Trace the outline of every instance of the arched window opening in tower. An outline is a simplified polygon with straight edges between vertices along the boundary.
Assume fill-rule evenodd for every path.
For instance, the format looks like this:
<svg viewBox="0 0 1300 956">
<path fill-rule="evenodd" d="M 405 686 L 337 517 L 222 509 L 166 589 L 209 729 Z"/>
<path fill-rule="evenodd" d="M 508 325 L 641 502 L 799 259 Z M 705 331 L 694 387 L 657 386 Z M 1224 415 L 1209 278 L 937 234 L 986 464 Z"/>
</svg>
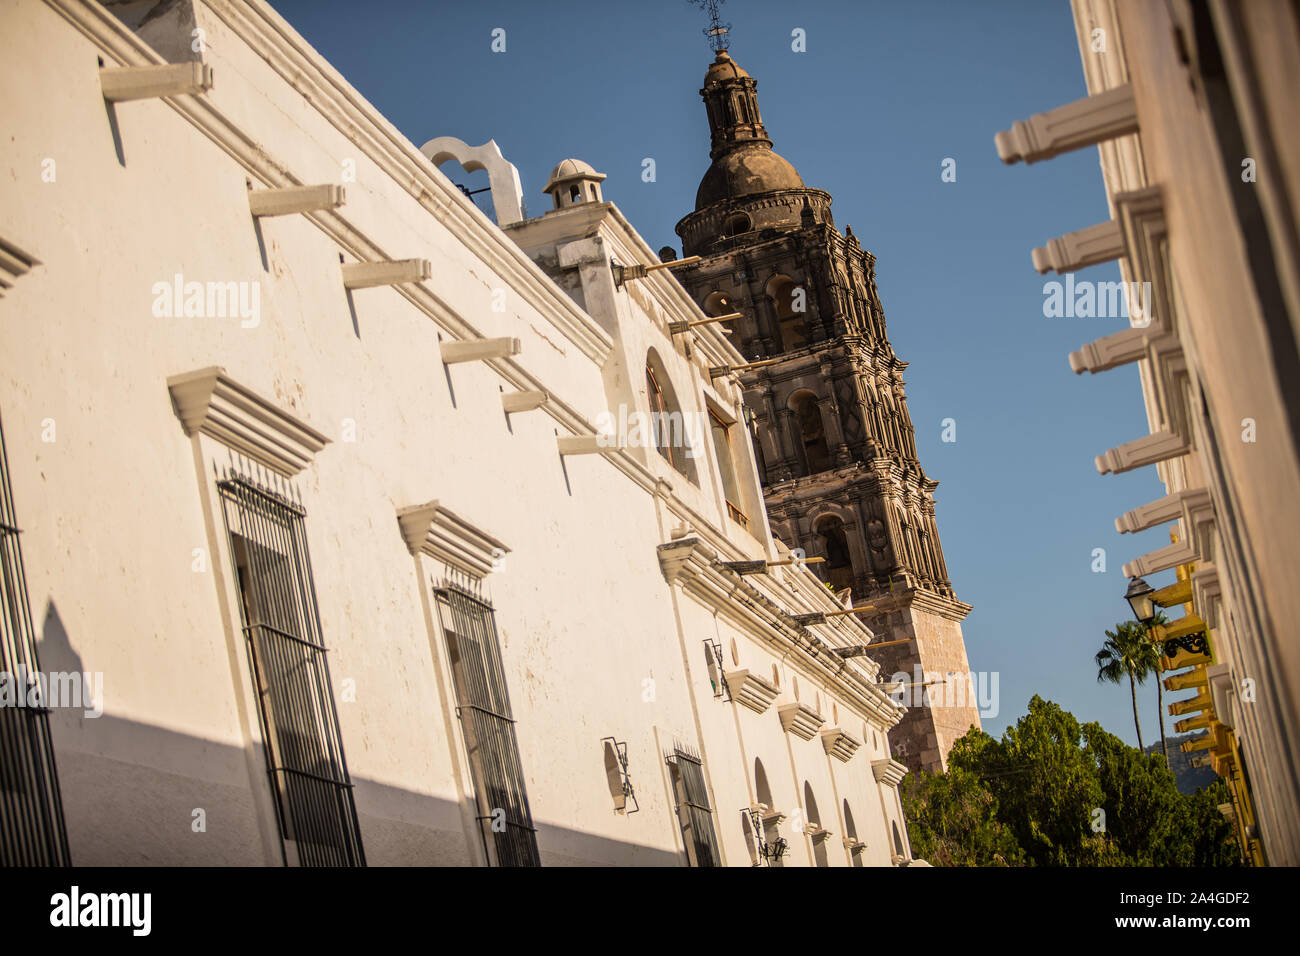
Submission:
<svg viewBox="0 0 1300 956">
<path fill-rule="evenodd" d="M 749 216 L 743 213 L 739 213 L 732 216 L 727 219 L 723 229 L 724 235 L 728 237 L 740 235 L 750 231 L 752 228 L 752 222 Z"/>
<path fill-rule="evenodd" d="M 711 292 L 705 299 L 701 310 L 708 316 L 719 316 L 728 314 L 735 311 L 726 293 L 719 290 Z"/>
<path fill-rule="evenodd" d="M 651 414 L 650 438 L 660 455 L 676 470 L 693 483 L 698 484 L 695 464 L 687 453 L 690 434 L 684 417 L 662 365 L 653 351 L 648 356 L 645 370 L 648 400 Z"/>
<path fill-rule="evenodd" d="M 815 529 L 821 543 L 826 562 L 820 566 L 825 579 L 837 591 L 849 587 L 853 584 L 855 573 L 842 520 L 834 516 L 825 516 L 819 520 Z"/>
<path fill-rule="evenodd" d="M 709 316 L 721 316 L 731 314 L 738 311 L 727 294 L 720 290 L 714 290 L 703 300 L 702 311 Z M 728 335 L 732 334 L 736 325 L 735 321 L 719 323 L 719 327 Z M 746 332 L 746 338 L 751 333 Z"/>
<path fill-rule="evenodd" d="M 810 474 L 831 469 L 831 458 L 827 442 L 820 408 L 815 396 L 810 392 L 801 392 L 792 397 L 790 404 L 796 420 L 807 469 Z"/>
<path fill-rule="evenodd" d="M 768 282 L 766 290 L 774 305 L 783 351 L 791 351 L 802 347 L 807 344 L 807 327 L 806 323 L 807 297 L 806 290 L 796 285 L 794 281 L 786 276 L 777 276 Z"/>
</svg>

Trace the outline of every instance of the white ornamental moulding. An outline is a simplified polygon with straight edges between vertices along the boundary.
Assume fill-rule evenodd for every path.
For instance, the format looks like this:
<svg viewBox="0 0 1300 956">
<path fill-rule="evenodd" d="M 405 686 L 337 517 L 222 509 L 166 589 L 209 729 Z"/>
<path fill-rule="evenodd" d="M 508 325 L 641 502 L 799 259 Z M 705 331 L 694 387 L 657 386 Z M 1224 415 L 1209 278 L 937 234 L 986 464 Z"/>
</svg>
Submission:
<svg viewBox="0 0 1300 956">
<path fill-rule="evenodd" d="M 13 287 L 14 281 L 28 272 L 35 266 L 41 264 L 39 260 L 12 243 L 0 238 L 0 299 L 4 296 L 5 292 Z"/>
<path fill-rule="evenodd" d="M 1193 415 L 1189 400 L 1192 390 L 1189 386 L 1190 377 L 1186 358 L 1180 343 L 1173 334 L 1150 340 L 1148 352 L 1151 370 L 1151 381 L 1157 405 L 1162 411 L 1169 430 L 1182 435 L 1191 435 L 1193 431 Z"/>
<path fill-rule="evenodd" d="M 1116 219 L 1124 233 L 1124 243 L 1133 281 L 1151 281 L 1153 288 L 1150 331 L 1173 331 L 1173 300 L 1167 251 L 1168 232 L 1160 186 L 1152 186 L 1143 189 L 1117 194 L 1113 197 Z"/>
<path fill-rule="evenodd" d="M 859 839 L 845 837 L 843 840 L 843 845 L 851 854 L 856 855 L 860 853 L 866 847 L 866 843 Z"/>
<path fill-rule="evenodd" d="M 725 678 L 734 700 L 738 703 L 759 714 L 764 713 L 771 705 L 778 693 L 778 687 L 751 670 L 742 668 L 726 672 Z"/>
<path fill-rule="evenodd" d="M 860 747 L 862 743 L 840 728 L 834 727 L 821 730 L 821 739 L 826 753 L 844 762 L 849 761 Z"/>
<path fill-rule="evenodd" d="M 331 439 L 247 387 L 234 381 L 223 368 L 214 366 L 169 378 L 167 383 L 175 411 L 187 435 L 203 434 L 287 478 L 293 477 L 310 465 L 315 456 Z"/>
<path fill-rule="evenodd" d="M 879 783 L 896 788 L 909 771 L 906 765 L 891 758 L 884 758 L 872 762 L 872 769 L 875 780 Z"/>
<path fill-rule="evenodd" d="M 1085 371 L 1096 373 L 1136 361 L 1148 355 L 1148 348 L 1156 344 L 1168 349 L 1165 339 L 1171 336 L 1176 344 L 1176 320 L 1167 254 L 1167 228 L 1160 188 L 1154 187 L 1118 194 L 1113 197 L 1117 223 L 1122 232 L 1124 249 L 1130 268 L 1131 282 L 1150 284 L 1149 314 L 1138 320 L 1130 316 L 1133 327 L 1101 338 L 1085 345 L 1068 357 L 1072 370 L 1078 374 Z"/>
<path fill-rule="evenodd" d="M 1026 164 L 1052 158 L 1063 153 L 1095 145 L 1101 142 L 1139 131 L 1135 100 L 1131 86 L 1127 84 L 1084 98 L 1014 123 L 1011 129 L 995 134 L 995 143 L 1000 159 L 1008 165 L 1022 160 Z"/>
<path fill-rule="evenodd" d="M 1193 606 L 1210 629 L 1220 628 L 1220 612 L 1222 600 L 1222 593 L 1217 569 L 1213 562 L 1202 560 L 1197 562 L 1196 570 L 1191 575 L 1193 594 Z"/>
<path fill-rule="evenodd" d="M 476 578 L 486 577 L 510 550 L 501 542 L 434 500 L 425 504 L 399 510 L 397 516 L 402 536 L 411 554 L 422 553 Z"/>
<path fill-rule="evenodd" d="M 807 644 L 810 638 L 808 632 L 797 624 L 782 610 L 749 583 L 720 568 L 718 551 L 694 536 L 681 538 L 658 546 L 657 551 L 662 574 L 669 584 L 678 584 L 711 607 L 732 611 L 757 632 L 771 631 L 774 627 L 786 638 L 798 638 L 799 643 Z M 736 601 L 736 594 L 744 595 L 748 603 Z M 593 443 L 599 437 L 591 436 Z"/>
<path fill-rule="evenodd" d="M 1236 693 L 1236 686 L 1227 664 L 1217 664 L 1206 667 L 1207 688 L 1212 701 L 1214 717 L 1229 729 L 1235 729 L 1237 722 L 1236 706 L 1238 699 Z"/>
<path fill-rule="evenodd" d="M 1180 521 L 1182 532 L 1180 540 L 1125 564 L 1122 572 L 1128 577 L 1140 577 L 1177 567 L 1183 564 L 1213 561 L 1215 557 L 1214 542 L 1216 534 L 1215 510 L 1208 490 L 1203 488 L 1167 497 L 1176 498 L 1177 511 L 1173 517 Z M 1166 498 L 1147 507 L 1167 509 Z"/>
<path fill-rule="evenodd" d="M 850 695 L 856 707 L 892 726 L 899 718 L 902 709 L 854 669 L 847 669 L 823 641 L 815 641 L 814 636 L 773 599 L 750 583 L 748 579 L 725 569 L 716 549 L 694 536 L 686 536 L 658 546 L 657 553 L 665 582 L 676 585 L 708 607 L 717 610 L 751 634 L 785 648 L 794 645 L 804 662 L 825 679 L 835 683 L 840 693 Z M 817 597 L 831 604 L 828 592 Z"/>
<path fill-rule="evenodd" d="M 778 712 L 783 728 L 786 732 L 794 734 L 804 740 L 811 740 L 821 726 L 825 722 L 825 718 L 807 705 L 800 702 L 792 702 L 778 707 Z"/>
</svg>

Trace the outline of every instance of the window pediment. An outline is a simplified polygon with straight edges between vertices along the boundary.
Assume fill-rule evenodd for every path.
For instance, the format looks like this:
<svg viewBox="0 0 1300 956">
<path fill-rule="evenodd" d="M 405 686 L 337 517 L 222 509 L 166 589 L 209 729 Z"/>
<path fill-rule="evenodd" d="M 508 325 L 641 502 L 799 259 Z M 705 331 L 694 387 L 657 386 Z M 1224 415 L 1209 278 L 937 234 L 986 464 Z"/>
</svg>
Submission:
<svg viewBox="0 0 1300 956">
<path fill-rule="evenodd" d="M 402 535 L 411 554 L 422 553 L 475 577 L 482 578 L 499 567 L 499 561 L 510 551 L 501 542 L 434 500 L 425 504 L 400 510 L 397 515 Z"/>
<path fill-rule="evenodd" d="M 204 434 L 287 478 L 293 477 L 310 465 L 315 456 L 331 439 L 262 396 L 231 378 L 223 367 L 213 366 L 169 378 L 167 383 L 175 411 L 187 435 Z"/>
</svg>

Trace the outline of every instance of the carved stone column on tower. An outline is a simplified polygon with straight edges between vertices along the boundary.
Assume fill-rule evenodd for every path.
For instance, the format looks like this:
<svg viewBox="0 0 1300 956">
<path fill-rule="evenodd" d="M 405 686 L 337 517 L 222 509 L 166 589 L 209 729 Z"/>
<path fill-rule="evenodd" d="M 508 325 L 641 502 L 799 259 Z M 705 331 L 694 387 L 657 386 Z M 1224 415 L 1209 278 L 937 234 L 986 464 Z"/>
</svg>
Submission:
<svg viewBox="0 0 1300 956">
<path fill-rule="evenodd" d="M 844 436 L 842 419 L 838 401 L 835 396 L 834 381 L 831 370 L 832 364 L 829 359 L 824 359 L 821 364 L 822 376 L 827 385 L 827 394 L 818 401 L 822 415 L 828 447 L 832 451 L 836 464 L 842 466 L 851 463 L 851 458 Z"/>
</svg>

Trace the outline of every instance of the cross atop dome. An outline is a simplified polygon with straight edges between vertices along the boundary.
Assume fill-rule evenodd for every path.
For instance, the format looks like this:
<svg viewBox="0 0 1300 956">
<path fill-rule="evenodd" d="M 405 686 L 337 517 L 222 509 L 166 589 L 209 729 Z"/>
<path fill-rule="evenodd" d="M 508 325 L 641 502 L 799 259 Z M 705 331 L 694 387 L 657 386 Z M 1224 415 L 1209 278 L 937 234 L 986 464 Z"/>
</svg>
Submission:
<svg viewBox="0 0 1300 956">
<path fill-rule="evenodd" d="M 720 15 L 720 9 L 725 0 L 689 0 L 710 16 L 710 27 L 703 31 L 704 35 L 709 38 L 710 46 L 715 53 L 724 53 L 728 47 L 727 37 L 731 24 L 721 22 Z"/>
</svg>

